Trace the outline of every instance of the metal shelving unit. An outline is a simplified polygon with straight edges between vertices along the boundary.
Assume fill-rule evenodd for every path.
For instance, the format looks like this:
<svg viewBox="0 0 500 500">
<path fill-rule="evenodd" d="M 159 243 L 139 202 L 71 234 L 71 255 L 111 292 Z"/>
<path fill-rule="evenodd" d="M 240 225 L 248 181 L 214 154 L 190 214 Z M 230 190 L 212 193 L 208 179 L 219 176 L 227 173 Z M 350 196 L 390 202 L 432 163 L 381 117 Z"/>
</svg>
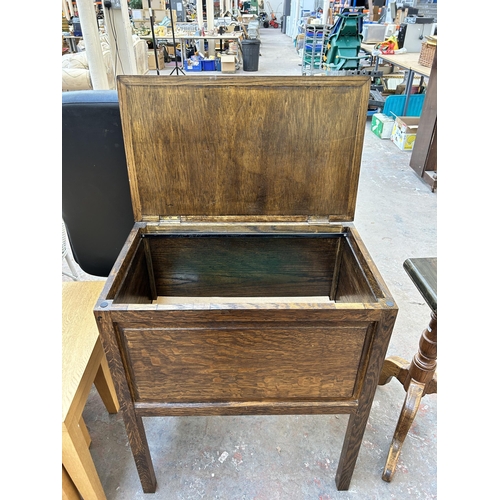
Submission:
<svg viewBox="0 0 500 500">
<path fill-rule="evenodd" d="M 328 39 L 328 35 L 332 25 L 308 24 L 305 27 L 302 61 L 302 75 L 311 75 L 320 72 L 322 69 L 323 47 L 324 41 Z"/>
<path fill-rule="evenodd" d="M 321 65 L 323 58 L 323 42 L 326 38 L 326 25 L 320 24 L 308 24 L 305 26 L 304 41 L 304 46 L 302 52 L 302 75 L 312 75 L 321 71 Z"/>
</svg>

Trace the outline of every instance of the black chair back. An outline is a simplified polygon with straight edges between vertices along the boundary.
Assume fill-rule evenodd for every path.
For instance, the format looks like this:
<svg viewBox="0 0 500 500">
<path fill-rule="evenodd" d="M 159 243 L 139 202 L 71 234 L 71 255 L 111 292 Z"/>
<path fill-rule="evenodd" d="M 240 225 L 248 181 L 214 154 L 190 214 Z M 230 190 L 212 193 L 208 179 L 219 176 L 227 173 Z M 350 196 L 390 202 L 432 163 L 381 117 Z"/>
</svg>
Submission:
<svg viewBox="0 0 500 500">
<path fill-rule="evenodd" d="M 62 93 L 62 217 L 67 229 L 69 243 L 75 259 L 84 272 L 101 277 L 107 277 L 130 232 L 134 223 L 117 92 L 113 90 L 66 91 Z"/>
</svg>

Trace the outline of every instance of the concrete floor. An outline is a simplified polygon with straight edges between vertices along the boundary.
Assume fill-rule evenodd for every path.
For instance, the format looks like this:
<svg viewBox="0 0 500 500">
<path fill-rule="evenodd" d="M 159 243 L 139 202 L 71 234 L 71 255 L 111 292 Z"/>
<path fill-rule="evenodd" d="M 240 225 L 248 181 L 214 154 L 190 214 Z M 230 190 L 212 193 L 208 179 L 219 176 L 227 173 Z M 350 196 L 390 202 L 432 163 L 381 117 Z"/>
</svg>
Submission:
<svg viewBox="0 0 500 500">
<path fill-rule="evenodd" d="M 334 479 L 347 420 L 347 416 L 280 416 L 144 418 L 144 422 L 158 482 L 156 494 L 143 494 L 120 414 L 109 415 L 94 388 L 83 413 L 92 439 L 90 448 L 108 500 L 144 499 L 304 500 L 351 499 L 431 499 L 437 497 L 437 394 L 425 396 L 404 444 L 395 476 L 391 483 L 383 482 L 381 475 L 406 391 L 394 378 L 388 385 L 378 387 L 349 491 L 337 492 Z M 357 205 L 354 223 L 400 309 L 387 355 L 397 355 L 410 361 L 417 349 L 420 336 L 430 317 L 429 309 L 403 269 L 404 259 L 437 256 L 437 197 L 409 166 L 411 153 L 401 151 L 389 140 L 381 140 L 370 131 L 371 119 L 367 118 Z M 300 59 L 290 38 L 277 29 L 261 29 L 261 53 L 258 72 L 237 72 L 250 75 L 301 74 Z M 81 279 L 97 279 L 82 272 Z M 161 71 L 169 75 L 173 66 Z"/>
</svg>

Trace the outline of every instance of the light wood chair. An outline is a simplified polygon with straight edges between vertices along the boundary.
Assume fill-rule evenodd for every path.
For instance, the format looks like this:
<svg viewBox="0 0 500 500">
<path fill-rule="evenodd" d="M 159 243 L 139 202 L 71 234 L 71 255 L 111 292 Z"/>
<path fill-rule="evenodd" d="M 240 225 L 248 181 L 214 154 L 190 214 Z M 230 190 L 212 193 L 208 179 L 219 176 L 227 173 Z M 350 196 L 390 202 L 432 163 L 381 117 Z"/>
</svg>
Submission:
<svg viewBox="0 0 500 500">
<path fill-rule="evenodd" d="M 62 459 L 63 473 L 62 482 L 63 500 L 76 498 L 75 489 L 84 500 L 106 498 L 89 450 L 91 439 L 82 416 L 83 410 L 93 383 L 99 393 L 109 413 L 118 413 L 119 405 L 104 353 L 93 313 L 93 308 L 104 285 L 104 281 L 62 282 Z"/>
</svg>

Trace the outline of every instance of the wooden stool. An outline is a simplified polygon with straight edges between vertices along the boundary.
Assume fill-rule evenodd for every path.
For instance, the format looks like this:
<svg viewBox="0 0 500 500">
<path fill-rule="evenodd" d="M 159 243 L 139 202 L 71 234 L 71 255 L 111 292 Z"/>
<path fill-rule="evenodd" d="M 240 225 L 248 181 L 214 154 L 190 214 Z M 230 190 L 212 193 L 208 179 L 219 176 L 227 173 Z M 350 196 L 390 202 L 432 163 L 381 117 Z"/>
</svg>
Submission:
<svg viewBox="0 0 500 500">
<path fill-rule="evenodd" d="M 431 319 L 429 325 L 422 333 L 419 344 L 419 350 L 410 363 L 397 356 L 387 358 L 384 362 L 378 384 L 383 386 L 390 381 L 392 377 L 396 377 L 403 385 L 407 393 L 390 448 L 382 477 L 385 481 L 390 482 L 393 478 L 403 443 L 415 417 L 422 398 L 425 394 L 437 393 L 437 258 L 420 258 L 416 259 L 407 259 L 402 265 L 431 309 Z"/>
<path fill-rule="evenodd" d="M 75 487 L 84 500 L 106 498 L 89 450 L 90 437 L 82 417 L 82 413 L 93 383 L 94 383 L 109 413 L 117 413 L 120 408 L 100 339 L 93 312 L 93 308 L 104 285 L 104 281 L 83 281 L 79 282 L 63 282 L 62 295 L 62 436 L 63 498 L 75 498 Z"/>
</svg>

